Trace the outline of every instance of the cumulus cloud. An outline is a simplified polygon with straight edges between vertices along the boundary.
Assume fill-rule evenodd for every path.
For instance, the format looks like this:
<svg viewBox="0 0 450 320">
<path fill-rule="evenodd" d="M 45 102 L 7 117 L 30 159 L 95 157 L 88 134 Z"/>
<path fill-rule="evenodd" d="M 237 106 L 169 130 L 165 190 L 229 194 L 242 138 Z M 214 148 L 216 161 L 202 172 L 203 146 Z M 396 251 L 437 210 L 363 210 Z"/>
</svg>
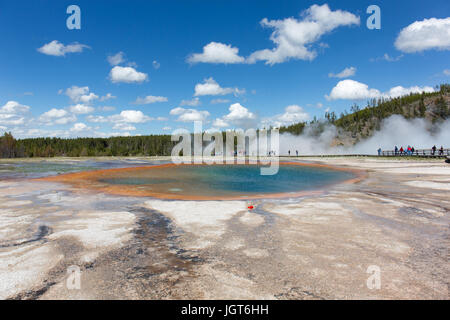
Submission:
<svg viewBox="0 0 450 320">
<path fill-rule="evenodd" d="M 145 115 L 140 111 L 134 110 L 124 110 L 119 114 L 108 117 L 109 121 L 117 123 L 121 122 L 126 123 L 144 123 L 154 119 L 150 117 Z"/>
<path fill-rule="evenodd" d="M 309 120 L 309 113 L 305 112 L 303 108 L 297 105 L 290 105 L 285 108 L 285 112 L 282 114 L 276 115 L 272 117 L 268 118 L 262 120 L 262 124 L 266 127 L 272 126 L 277 127 L 290 125 L 296 123 L 303 122 Z"/>
<path fill-rule="evenodd" d="M 235 103 L 235 104 L 230 105 L 229 109 L 230 113 L 225 116 L 224 119 L 227 120 L 232 121 L 239 120 L 254 119 L 256 118 L 255 114 L 254 114 L 244 107 L 239 103 Z"/>
<path fill-rule="evenodd" d="M 24 114 L 30 110 L 30 106 L 23 105 L 15 101 L 8 101 L 5 105 L 0 108 L 0 125 L 21 125 L 25 123 L 25 118 Z"/>
<path fill-rule="evenodd" d="M 175 108 L 170 111 L 170 115 L 178 116 L 177 122 L 178 121 L 186 122 L 197 121 L 203 121 L 207 119 L 207 117 L 211 114 L 207 111 L 201 111 L 194 109 L 187 109 L 180 107 L 176 107 L 178 108 Z"/>
<path fill-rule="evenodd" d="M 72 132 L 79 132 L 88 131 L 92 129 L 85 124 L 83 123 L 75 123 L 71 129 L 69 130 Z"/>
<path fill-rule="evenodd" d="M 103 123 L 108 122 L 108 120 L 107 118 L 103 116 L 98 116 L 90 115 L 86 117 L 86 120 L 90 122 L 97 123 Z"/>
<path fill-rule="evenodd" d="M 0 113 L 3 114 L 14 114 L 25 113 L 29 111 L 30 109 L 30 107 L 25 105 L 23 105 L 15 101 L 8 101 L 5 105 L 0 108 Z"/>
<path fill-rule="evenodd" d="M 246 91 L 236 88 L 227 87 L 229 88 L 223 88 L 211 77 L 206 79 L 205 79 L 203 83 L 196 84 L 195 87 L 195 91 L 194 96 L 219 95 L 235 94 L 236 95 L 242 94 Z"/>
<path fill-rule="evenodd" d="M 88 91 L 90 91 L 88 86 L 81 87 L 75 86 L 73 86 L 67 89 L 66 89 L 65 93 L 73 102 L 78 103 L 90 104 L 91 103 L 95 100 L 99 98 L 96 94 Z"/>
<path fill-rule="evenodd" d="M 242 63 L 246 60 L 238 54 L 239 49 L 222 43 L 215 42 L 211 42 L 203 47 L 203 52 L 194 54 L 188 57 L 187 61 L 190 63 L 216 63 L 231 64 Z"/>
<path fill-rule="evenodd" d="M 399 50 L 406 53 L 420 52 L 433 49 L 440 50 L 450 50 L 450 17 L 443 19 L 432 18 L 420 21 L 416 21 L 408 26 L 401 30 L 395 42 L 395 47 Z"/>
<path fill-rule="evenodd" d="M 59 109 L 53 108 L 48 111 L 44 113 L 40 116 L 38 120 L 41 122 L 45 123 L 47 125 L 63 125 L 74 122 L 77 120 L 76 116 L 72 115 L 69 114 L 66 110 L 62 109 Z"/>
<path fill-rule="evenodd" d="M 265 17 L 261 22 L 262 26 L 274 29 L 269 39 L 275 44 L 275 48 L 256 51 L 250 55 L 246 62 L 253 63 L 260 61 L 265 61 L 265 63 L 271 65 L 284 62 L 291 59 L 312 60 L 316 57 L 317 52 L 311 49 L 311 45 L 318 41 L 324 35 L 341 26 L 360 25 L 360 18 L 349 12 L 339 10 L 331 11 L 328 5 L 313 5 L 302 14 L 302 19 L 299 20 L 292 17 L 281 20 L 269 20 Z"/>
<path fill-rule="evenodd" d="M 86 114 L 91 113 L 95 110 L 94 109 L 93 107 L 82 104 L 76 104 L 78 105 L 70 106 L 69 108 L 70 112 L 71 112 L 75 114 Z"/>
<path fill-rule="evenodd" d="M 197 97 L 194 98 L 190 100 L 183 100 L 180 102 L 180 106 L 190 106 L 192 107 L 199 106 L 201 103 L 200 99 Z"/>
<path fill-rule="evenodd" d="M 159 96 L 152 96 L 150 95 L 143 98 L 142 97 L 138 97 L 134 103 L 135 104 L 139 104 L 141 105 L 146 104 L 150 104 L 160 102 L 167 102 L 168 100 L 168 98 L 167 97 Z"/>
<path fill-rule="evenodd" d="M 124 57 L 126 55 L 122 52 L 118 52 L 117 54 L 113 55 L 107 57 L 107 61 L 113 66 L 119 65 L 120 64 L 126 61 Z"/>
<path fill-rule="evenodd" d="M 347 78 L 355 75 L 356 71 L 356 68 L 354 67 L 350 67 L 346 68 L 340 72 L 336 74 L 334 73 L 330 73 L 329 72 L 328 77 L 333 78 Z"/>
<path fill-rule="evenodd" d="M 64 56 L 68 53 L 72 53 L 81 52 L 86 48 L 89 48 L 89 46 L 83 44 L 75 43 L 77 42 L 67 45 L 65 45 L 56 40 L 54 40 L 49 43 L 44 45 L 36 50 L 40 51 L 39 52 L 47 55 L 58 56 Z"/>
<path fill-rule="evenodd" d="M 215 119 L 213 123 L 213 127 L 224 128 L 226 128 L 230 126 L 227 122 L 220 118 L 216 118 L 218 119 Z"/>
<path fill-rule="evenodd" d="M 213 127 L 224 128 L 233 126 L 237 128 L 247 128 L 256 127 L 257 123 L 257 116 L 239 103 L 236 103 L 229 106 L 229 113 L 220 118 L 215 119 L 213 123 Z"/>
<path fill-rule="evenodd" d="M 128 83 L 141 83 L 148 80 L 148 75 L 144 73 L 138 71 L 132 67 L 126 67 L 116 66 L 111 69 L 109 76 L 111 82 L 116 83 L 121 83 L 119 82 Z"/>
<path fill-rule="evenodd" d="M 342 99 L 355 100 L 359 100 L 371 98 L 376 98 L 381 96 L 381 92 L 376 89 L 369 89 L 368 85 L 359 82 L 354 80 L 343 80 L 338 83 L 332 90 L 329 96 L 325 96 L 327 100 L 335 100 Z"/>
<path fill-rule="evenodd" d="M 412 93 L 434 92 L 433 88 L 429 86 L 420 87 L 418 86 L 414 86 L 407 88 L 401 86 L 397 86 L 392 88 L 388 91 L 384 93 L 377 89 L 369 88 L 369 86 L 363 83 L 356 81 L 347 79 L 339 82 L 332 90 L 330 94 L 325 96 L 327 100 L 336 100 L 340 99 L 349 100 L 360 100 L 376 98 L 394 98 L 398 97 Z"/>
</svg>

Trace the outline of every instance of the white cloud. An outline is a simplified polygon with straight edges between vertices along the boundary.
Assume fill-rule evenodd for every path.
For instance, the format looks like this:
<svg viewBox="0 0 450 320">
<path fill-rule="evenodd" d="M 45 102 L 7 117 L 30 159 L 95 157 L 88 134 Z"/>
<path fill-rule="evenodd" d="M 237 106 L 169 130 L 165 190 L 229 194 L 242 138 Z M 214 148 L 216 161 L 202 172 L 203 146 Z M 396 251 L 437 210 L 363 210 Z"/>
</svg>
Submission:
<svg viewBox="0 0 450 320">
<path fill-rule="evenodd" d="M 38 120 L 43 123 L 47 125 L 66 125 L 66 124 L 75 122 L 77 119 L 75 115 L 70 115 L 66 110 L 62 109 L 60 109 L 52 108 L 52 109 L 44 113 L 40 116 Z"/>
<path fill-rule="evenodd" d="M 170 111 L 170 115 L 174 115 L 178 117 L 177 121 L 187 122 L 196 121 L 204 121 L 211 114 L 207 111 L 201 111 L 194 109 L 187 109 L 180 107 L 176 107 L 178 108 L 175 108 Z"/>
<path fill-rule="evenodd" d="M 4 114 L 0 114 L 0 124 L 5 125 L 23 125 L 25 122 L 25 117 L 21 117 L 16 115 Z"/>
<path fill-rule="evenodd" d="M 113 66 L 119 65 L 120 64 L 126 61 L 124 57 L 124 53 L 122 52 L 118 52 L 117 54 L 110 56 L 107 57 L 107 61 Z"/>
<path fill-rule="evenodd" d="M 222 99 L 218 98 L 220 99 L 215 99 L 211 100 L 211 102 L 209 103 L 214 104 L 223 104 L 228 103 L 231 101 L 227 99 Z"/>
<path fill-rule="evenodd" d="M 95 109 L 93 107 L 82 104 L 76 104 L 78 105 L 70 106 L 69 108 L 70 112 L 74 113 L 75 114 L 87 114 L 93 112 Z"/>
<path fill-rule="evenodd" d="M 89 46 L 77 43 L 76 42 L 68 45 L 65 45 L 56 40 L 54 40 L 49 43 L 44 45 L 36 50 L 40 51 L 39 52 L 47 55 L 58 56 L 65 56 L 67 52 L 68 53 L 82 52 L 84 48 L 89 48 Z"/>
<path fill-rule="evenodd" d="M 239 103 L 235 103 L 235 104 L 230 105 L 229 109 L 230 113 L 225 116 L 224 119 L 232 121 L 246 119 L 254 119 L 255 115 L 248 110 L 248 109 L 244 107 Z"/>
<path fill-rule="evenodd" d="M 97 95 L 91 92 L 90 94 L 89 89 L 89 87 L 85 86 L 83 87 L 73 86 L 70 88 L 66 89 L 65 93 L 73 102 L 78 103 L 91 104 L 94 100 L 99 99 Z"/>
<path fill-rule="evenodd" d="M 69 113 L 65 110 L 63 109 L 59 109 L 53 108 L 52 109 L 44 113 L 40 116 L 40 119 L 44 120 L 49 119 L 51 119 L 60 118 L 65 116 Z"/>
<path fill-rule="evenodd" d="M 103 123 L 108 122 L 108 119 L 103 116 L 96 116 L 90 115 L 86 117 L 86 120 L 90 122 L 97 123 Z"/>
<path fill-rule="evenodd" d="M 111 93 L 107 93 L 106 95 L 101 97 L 100 100 L 100 101 L 104 101 L 112 99 L 115 99 L 116 97 L 117 96 L 113 96 Z"/>
<path fill-rule="evenodd" d="M 195 91 L 194 96 L 217 95 L 225 95 L 230 94 L 232 93 L 236 95 L 242 94 L 246 91 L 236 88 L 223 88 L 211 77 L 207 79 L 204 79 L 204 82 L 195 85 Z"/>
<path fill-rule="evenodd" d="M 211 42 L 203 47 L 203 52 L 194 54 L 188 57 L 187 61 L 190 63 L 220 63 L 229 64 L 242 63 L 246 60 L 244 58 L 238 55 L 239 48 L 230 47 L 232 46 L 216 42 Z"/>
<path fill-rule="evenodd" d="M 320 39 L 323 35 L 328 33 L 341 26 L 360 25 L 360 18 L 349 12 L 339 10 L 331 11 L 328 5 L 325 4 L 321 6 L 317 5 L 313 5 L 302 14 L 302 19 L 298 20 L 292 17 L 281 20 L 269 20 L 265 17 L 261 22 L 262 26 L 275 29 L 271 35 L 270 40 L 275 43 L 275 48 L 256 51 L 250 55 L 246 62 L 253 63 L 260 61 L 265 61 L 265 63 L 271 65 L 284 62 L 290 59 L 313 60 L 317 54 L 310 46 Z"/>
<path fill-rule="evenodd" d="M 67 116 L 55 119 L 47 124 L 51 124 L 64 125 L 77 121 L 77 119 L 75 115 L 69 115 Z"/>
<path fill-rule="evenodd" d="M 431 87 L 427 86 L 423 87 L 415 86 L 409 88 L 405 88 L 401 86 L 397 86 L 392 88 L 387 92 L 383 93 L 376 89 L 369 88 L 369 86 L 363 83 L 352 80 L 347 79 L 339 82 L 332 90 L 330 94 L 325 96 L 327 100 L 336 100 L 340 99 L 351 100 L 360 100 L 385 97 L 383 98 L 393 98 L 412 93 L 432 92 L 435 90 Z"/>
<path fill-rule="evenodd" d="M 83 123 L 75 123 L 73 127 L 69 130 L 72 132 L 79 132 L 88 131 L 92 129 L 85 124 Z"/>
<path fill-rule="evenodd" d="M 183 100 L 180 102 L 180 106 L 190 106 L 192 107 L 199 106 L 201 103 L 200 99 L 197 97 L 194 98 L 190 100 Z"/>
<path fill-rule="evenodd" d="M 134 103 L 135 104 L 139 104 L 141 105 L 146 104 L 150 104 L 160 102 L 167 102 L 168 100 L 168 98 L 167 97 L 159 96 L 152 96 L 150 95 L 143 98 L 139 97 L 138 97 Z"/>
<path fill-rule="evenodd" d="M 110 111 L 114 111 L 116 108 L 112 106 L 102 106 L 97 108 L 101 111 L 105 111 L 108 112 Z"/>
<path fill-rule="evenodd" d="M 308 113 L 303 110 L 303 108 L 297 105 L 290 105 L 285 108 L 285 112 L 282 114 L 276 115 L 272 117 L 268 118 L 262 120 L 262 124 L 266 127 L 271 126 L 279 127 L 282 126 L 286 126 L 297 123 L 307 121 L 310 117 Z"/>
<path fill-rule="evenodd" d="M 25 105 L 23 105 L 15 101 L 8 101 L 5 105 L 0 108 L 0 113 L 5 114 L 14 114 L 25 113 L 29 111 L 30 109 L 30 107 Z"/>
<path fill-rule="evenodd" d="M 444 75 L 449 76 L 450 76 L 450 69 L 445 69 L 443 72 Z"/>
<path fill-rule="evenodd" d="M 30 107 L 19 103 L 15 101 L 8 101 L 5 105 L 0 108 L 0 125 L 21 125 L 25 123 L 25 118 L 23 115 L 29 111 Z"/>
<path fill-rule="evenodd" d="M 381 96 L 381 91 L 374 89 L 369 89 L 368 85 L 361 83 L 357 81 L 346 79 L 348 80 L 343 80 L 338 83 L 332 90 L 329 96 L 326 96 L 326 100 L 348 99 L 349 100 L 359 100 L 371 98 L 376 98 Z"/>
<path fill-rule="evenodd" d="M 114 83 L 118 83 L 122 82 L 127 83 L 140 83 L 145 81 L 148 80 L 148 75 L 144 73 L 138 71 L 132 67 L 126 67 L 116 66 L 111 69 L 109 76 L 110 80 Z"/>
<path fill-rule="evenodd" d="M 135 129 L 137 128 L 133 126 L 126 123 L 116 123 L 113 127 L 114 130 L 131 131 L 137 130 Z"/>
<path fill-rule="evenodd" d="M 331 77 L 338 78 L 347 78 L 355 75 L 356 71 L 356 68 L 354 67 L 350 67 L 346 68 L 340 72 L 336 74 L 332 73 L 330 73 L 329 72 L 328 77 L 333 78 Z"/>
<path fill-rule="evenodd" d="M 433 18 L 420 21 L 416 21 L 408 26 L 401 30 L 395 42 L 395 47 L 402 52 L 411 53 L 434 49 L 441 50 L 450 50 L 450 17 L 443 19 L 439 19 Z"/>
<path fill-rule="evenodd" d="M 436 91 L 432 87 L 428 86 L 421 87 L 417 86 L 413 86 L 408 88 L 405 88 L 401 86 L 397 86 L 392 88 L 386 93 L 382 96 L 387 97 L 393 98 L 402 96 L 407 95 L 413 93 L 419 93 L 426 92 L 428 93 Z"/>
<path fill-rule="evenodd" d="M 383 60 L 389 62 L 394 62 L 398 61 L 403 58 L 404 55 L 402 54 L 396 57 L 392 57 L 388 54 L 386 53 L 381 57 L 376 58 L 372 58 L 369 60 L 373 62 L 376 61 Z"/>
<path fill-rule="evenodd" d="M 132 123 L 144 123 L 154 119 L 145 115 L 140 111 L 132 110 L 124 110 L 119 114 L 108 117 L 108 120 L 112 122 L 119 123 L 117 122 Z"/>
<path fill-rule="evenodd" d="M 213 123 L 213 127 L 224 128 L 226 128 L 230 126 L 227 122 L 220 118 L 216 118 L 218 119 L 215 119 Z"/>
<path fill-rule="evenodd" d="M 244 128 L 256 127 L 257 116 L 239 103 L 235 103 L 229 106 L 229 113 L 224 116 L 220 118 L 215 119 L 213 123 L 213 127 L 223 128 L 233 126 L 237 127 Z"/>
<path fill-rule="evenodd" d="M 159 69 L 160 67 L 160 63 L 158 61 L 154 60 L 152 63 L 152 64 L 154 68 L 155 69 Z"/>
</svg>

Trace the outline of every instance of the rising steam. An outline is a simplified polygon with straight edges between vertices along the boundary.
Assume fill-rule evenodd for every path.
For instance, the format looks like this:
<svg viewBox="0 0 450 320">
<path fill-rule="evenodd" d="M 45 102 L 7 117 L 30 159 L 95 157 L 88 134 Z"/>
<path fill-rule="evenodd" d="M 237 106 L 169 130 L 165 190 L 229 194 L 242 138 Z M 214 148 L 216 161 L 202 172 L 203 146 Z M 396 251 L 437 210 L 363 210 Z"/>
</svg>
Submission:
<svg viewBox="0 0 450 320">
<path fill-rule="evenodd" d="M 375 132 L 371 137 L 352 146 L 336 146 L 336 139 L 338 131 L 334 125 L 327 125 L 323 131 L 319 134 L 315 133 L 314 126 L 307 126 L 302 134 L 298 136 L 290 134 L 284 134 L 280 135 L 280 155 L 287 155 L 289 150 L 293 156 L 298 149 L 299 155 L 344 154 L 376 154 L 378 149 L 387 150 L 393 150 L 396 145 L 405 148 L 410 145 L 417 149 L 430 149 L 434 144 L 438 149 L 442 146 L 446 148 L 450 147 L 450 118 L 442 123 L 433 125 L 428 121 L 424 119 L 416 119 L 408 120 L 399 115 L 393 115 L 382 122 L 380 130 Z"/>
</svg>

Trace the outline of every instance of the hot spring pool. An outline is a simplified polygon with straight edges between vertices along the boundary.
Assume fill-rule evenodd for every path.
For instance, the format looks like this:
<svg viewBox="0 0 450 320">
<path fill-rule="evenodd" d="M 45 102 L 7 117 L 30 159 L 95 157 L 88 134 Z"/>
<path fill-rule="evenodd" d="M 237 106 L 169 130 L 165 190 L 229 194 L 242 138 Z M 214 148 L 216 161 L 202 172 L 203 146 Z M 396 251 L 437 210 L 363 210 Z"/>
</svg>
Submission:
<svg viewBox="0 0 450 320">
<path fill-rule="evenodd" d="M 159 165 L 136 168 L 114 169 L 76 173 L 47 178 L 45 180 L 57 180 L 74 184 L 84 188 L 91 188 L 108 193 L 139 196 L 147 196 L 170 199 L 225 199 L 287 197 L 318 190 L 330 185 L 355 178 L 355 173 L 321 166 L 313 166 L 297 163 L 281 164 L 277 174 L 268 176 L 260 175 L 260 165 Z"/>
</svg>

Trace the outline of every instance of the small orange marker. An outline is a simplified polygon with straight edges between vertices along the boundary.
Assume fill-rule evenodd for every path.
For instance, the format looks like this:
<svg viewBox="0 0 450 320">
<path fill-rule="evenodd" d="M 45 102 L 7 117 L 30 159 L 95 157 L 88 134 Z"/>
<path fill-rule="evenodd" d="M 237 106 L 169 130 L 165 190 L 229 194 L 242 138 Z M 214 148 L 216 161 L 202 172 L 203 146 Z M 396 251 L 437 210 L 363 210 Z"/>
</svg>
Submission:
<svg viewBox="0 0 450 320">
<path fill-rule="evenodd" d="M 248 206 L 248 209 L 252 210 L 254 207 L 255 206 L 252 205 Z"/>
</svg>

